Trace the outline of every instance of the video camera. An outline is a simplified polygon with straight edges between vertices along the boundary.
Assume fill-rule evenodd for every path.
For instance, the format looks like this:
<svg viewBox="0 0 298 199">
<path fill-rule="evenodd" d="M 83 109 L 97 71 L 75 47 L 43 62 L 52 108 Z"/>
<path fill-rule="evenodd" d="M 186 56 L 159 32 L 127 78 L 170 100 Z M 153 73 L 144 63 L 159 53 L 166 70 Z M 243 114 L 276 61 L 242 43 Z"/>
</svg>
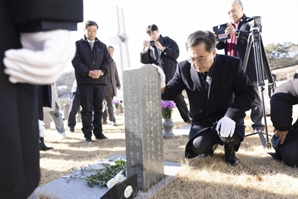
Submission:
<svg viewBox="0 0 298 199">
<path fill-rule="evenodd" d="M 250 18 L 246 21 L 250 23 L 249 24 L 252 29 L 256 29 L 256 28 L 260 29 L 261 25 L 261 16 L 254 16 Z"/>
</svg>

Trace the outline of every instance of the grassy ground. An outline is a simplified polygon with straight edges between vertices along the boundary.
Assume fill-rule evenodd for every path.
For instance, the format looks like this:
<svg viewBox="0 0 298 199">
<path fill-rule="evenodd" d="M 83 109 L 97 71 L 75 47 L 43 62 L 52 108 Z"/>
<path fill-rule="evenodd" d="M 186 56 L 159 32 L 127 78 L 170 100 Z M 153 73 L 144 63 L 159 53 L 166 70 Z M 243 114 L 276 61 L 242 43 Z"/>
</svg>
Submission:
<svg viewBox="0 0 298 199">
<path fill-rule="evenodd" d="M 268 152 L 273 152 L 273 149 L 264 148 L 258 136 L 254 135 L 246 138 L 243 143 L 238 153 L 241 162 L 235 167 L 228 166 L 223 160 L 224 156 L 223 146 L 219 146 L 215 152 L 214 157 L 201 158 L 196 158 L 189 160 L 184 159 L 184 148 L 188 138 L 186 137 L 177 137 L 173 139 L 164 140 L 164 160 L 182 163 L 183 168 L 176 178 L 157 194 L 154 199 L 167 198 L 171 199 L 198 198 L 298 198 L 298 172 L 297 168 L 292 168 L 285 165 L 272 159 Z M 124 115 L 116 115 L 118 126 L 104 125 L 104 134 L 110 138 L 107 140 L 97 140 L 90 144 L 83 144 L 83 135 L 81 132 L 81 123 L 77 124 L 75 133 L 67 133 L 68 139 L 64 140 L 60 140 L 52 122 L 52 128 L 46 131 L 48 136 L 45 139 L 46 144 L 55 148 L 47 152 L 41 151 L 41 157 L 40 161 L 42 178 L 41 177 L 40 185 L 47 183 L 71 172 L 73 167 L 87 166 L 101 159 L 109 157 L 116 154 L 121 155 L 125 155 Z M 180 117 L 179 112 L 175 109 L 173 115 L 173 119 L 175 124 L 175 128 L 185 125 Z M 246 117 L 247 132 L 251 131 L 249 117 Z M 267 118 L 269 133 L 273 132 L 270 122 L 270 118 Z"/>
</svg>

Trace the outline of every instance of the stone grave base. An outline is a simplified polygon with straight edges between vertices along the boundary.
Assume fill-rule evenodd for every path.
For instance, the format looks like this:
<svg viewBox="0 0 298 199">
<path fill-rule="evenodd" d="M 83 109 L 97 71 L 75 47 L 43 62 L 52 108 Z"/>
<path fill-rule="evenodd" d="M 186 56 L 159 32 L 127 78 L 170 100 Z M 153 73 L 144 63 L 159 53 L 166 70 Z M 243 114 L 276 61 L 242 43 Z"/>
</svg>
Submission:
<svg viewBox="0 0 298 199">
<path fill-rule="evenodd" d="M 70 178 L 70 176 L 81 176 L 81 171 L 75 171 L 67 176 L 63 176 L 55 180 L 44 185 L 40 186 L 35 190 L 38 195 L 43 195 L 55 199 L 98 199 L 104 195 L 108 190 L 106 187 L 102 188 L 98 186 L 89 187 L 86 181 L 77 179 Z M 149 198 L 171 181 L 180 170 L 182 168 L 180 163 L 164 161 L 164 174 L 165 174 L 164 178 L 151 187 L 147 192 L 138 191 L 138 195 L 135 199 L 145 199 Z M 97 169 L 103 168 L 103 166 L 100 162 L 96 164 L 88 165 L 88 168 Z M 124 156 L 115 155 L 108 158 L 107 160 L 117 160 L 118 158 L 125 159 L 127 158 Z"/>
</svg>

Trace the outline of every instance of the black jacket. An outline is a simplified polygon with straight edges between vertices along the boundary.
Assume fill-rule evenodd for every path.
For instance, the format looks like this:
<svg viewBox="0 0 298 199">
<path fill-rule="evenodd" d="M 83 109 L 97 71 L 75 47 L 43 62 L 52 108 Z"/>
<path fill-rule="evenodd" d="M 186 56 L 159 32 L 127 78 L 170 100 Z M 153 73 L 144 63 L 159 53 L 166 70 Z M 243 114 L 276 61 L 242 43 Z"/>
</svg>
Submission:
<svg viewBox="0 0 298 199">
<path fill-rule="evenodd" d="M 36 85 L 20 83 L 15 84 L 9 83 L 8 76 L 3 73 L 5 67 L 3 63 L 4 52 L 9 49 L 18 49 L 22 47 L 20 41 L 20 33 L 25 32 L 34 32 L 38 31 L 62 29 L 69 30 L 77 30 L 77 23 L 83 21 L 83 0 L 53 0 L 49 1 L 39 0 L 0 0 L 0 14 L 1 24 L 0 33 L 1 37 L 0 48 L 0 123 L 1 126 L 0 131 L 0 198 L 27 198 L 34 190 L 38 186 L 40 179 L 40 170 L 39 163 L 40 159 L 39 152 L 39 139 L 38 118 L 37 87 Z"/>
<path fill-rule="evenodd" d="M 293 119 L 292 114 L 294 105 L 298 104 L 298 79 L 292 79 L 280 85 L 279 86 L 275 91 L 270 100 L 270 104 L 271 110 L 270 109 L 271 119 L 273 125 L 277 130 L 282 131 L 289 131 L 293 126 L 292 127 Z M 298 128 L 298 126 L 296 126 L 294 128 Z M 298 124 L 296 121 L 296 125 Z"/>
<path fill-rule="evenodd" d="M 245 56 L 249 35 L 251 31 L 251 29 L 250 22 L 246 22 L 249 18 L 245 15 L 243 15 L 238 25 L 238 30 L 240 31 L 239 35 L 237 39 L 237 48 L 238 56 L 242 61 L 243 64 Z M 250 53 L 245 71 L 251 82 L 256 81 L 257 81 L 256 72 L 256 67 L 254 59 L 254 52 L 253 45 L 251 45 Z M 226 40 L 224 41 L 219 41 L 217 45 L 216 46 L 217 49 L 223 49 L 225 50 L 225 54 L 227 54 L 227 45 Z M 261 32 L 261 26 L 259 31 Z"/>
<path fill-rule="evenodd" d="M 112 97 L 117 96 L 117 88 L 122 86 L 120 82 L 118 73 L 116 64 L 114 60 L 112 58 L 112 62 L 111 65 L 108 69 L 107 80 L 106 91 L 105 96 L 108 97 Z"/>
<path fill-rule="evenodd" d="M 140 55 L 140 59 L 141 63 L 146 64 L 155 64 L 161 67 L 163 70 L 165 74 L 166 78 L 166 83 L 170 81 L 175 73 L 177 65 L 177 59 L 179 56 L 179 48 L 176 42 L 167 36 L 163 37 L 160 35 L 159 41 L 166 49 L 159 55 L 158 51 L 155 46 L 152 48 L 148 48 L 148 49 L 145 53 L 141 53 Z M 152 50 L 153 51 L 155 52 L 153 54 Z M 161 60 L 156 60 L 159 59 Z"/>
<path fill-rule="evenodd" d="M 75 70 L 75 74 L 78 86 L 80 84 L 106 84 L 106 75 L 108 72 L 108 67 L 110 67 L 111 59 L 110 55 L 109 54 L 106 45 L 100 41 L 96 37 L 95 39 L 92 51 L 87 39 L 85 35 L 83 39 L 76 41 L 76 54 L 73 60 L 72 59 L 72 64 Z M 104 75 L 97 79 L 92 79 L 92 78 L 88 76 L 90 70 L 102 70 L 104 74 Z"/>
<path fill-rule="evenodd" d="M 224 116 L 226 116 L 232 119 L 237 123 L 241 123 L 245 116 L 245 112 L 249 110 L 254 99 L 254 88 L 245 74 L 241 66 L 241 59 L 223 55 L 216 55 L 215 62 L 208 74 L 211 78 L 211 84 L 209 92 L 207 93 L 203 84 L 201 83 L 198 72 L 193 68 L 187 60 L 178 63 L 178 68 L 172 80 L 166 85 L 166 89 L 162 95 L 162 99 L 167 100 L 172 100 L 185 89 L 186 90 L 190 105 L 189 114 L 193 121 L 202 126 L 207 127 L 211 126 L 213 122 L 217 121 Z M 242 133 L 242 138 L 244 135 L 244 130 Z"/>
</svg>

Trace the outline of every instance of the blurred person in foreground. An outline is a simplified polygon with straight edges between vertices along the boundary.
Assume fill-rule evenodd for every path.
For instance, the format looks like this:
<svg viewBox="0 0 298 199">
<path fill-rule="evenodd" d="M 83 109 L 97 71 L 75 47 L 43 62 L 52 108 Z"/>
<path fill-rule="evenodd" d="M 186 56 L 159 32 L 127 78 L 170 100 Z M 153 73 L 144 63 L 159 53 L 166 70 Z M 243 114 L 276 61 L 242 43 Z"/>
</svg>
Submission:
<svg viewBox="0 0 298 199">
<path fill-rule="evenodd" d="M 293 106 L 298 104 L 298 79 L 292 79 L 278 86 L 271 98 L 270 102 L 271 108 L 271 119 L 274 129 L 275 134 L 272 138 L 272 144 L 275 150 L 274 158 L 278 160 L 282 160 L 286 164 L 293 167 L 298 166 L 298 119 L 293 124 Z"/>
<path fill-rule="evenodd" d="M 82 119 L 82 130 L 84 134 L 84 143 L 92 143 L 92 124 L 93 122 L 93 133 L 96 139 L 108 139 L 102 132 L 102 104 L 105 96 L 106 88 L 106 78 L 111 62 L 111 58 L 108 52 L 106 45 L 103 43 L 96 37 L 98 29 L 98 24 L 94 21 L 86 21 L 85 26 L 85 33 L 84 37 L 80 40 L 76 41 L 76 45 L 77 49 L 76 54 L 72 62 L 73 68 L 74 66 L 77 85 L 79 91 L 80 101 L 82 109 L 81 113 Z M 92 122 L 92 119 L 92 112 L 94 112 L 94 118 Z"/>
<path fill-rule="evenodd" d="M 239 160 L 235 152 L 239 150 L 240 144 L 244 138 L 244 121 L 245 113 L 250 107 L 254 99 L 254 90 L 252 85 L 245 74 L 242 68 L 240 59 L 229 56 L 216 54 L 215 46 L 216 42 L 215 36 L 212 32 L 199 30 L 189 35 L 186 43 L 189 59 L 178 63 L 178 67 L 173 78 L 165 85 L 165 81 L 163 75 L 163 71 L 158 68 L 161 79 L 162 100 L 172 100 L 185 89 L 188 96 L 190 107 L 190 116 L 192 120 L 189 136 L 189 140 L 186 146 L 185 153 L 185 158 L 193 158 L 197 156 L 213 156 L 217 144 L 224 145 L 225 153 L 225 161 L 232 166 L 238 165 Z"/>
<path fill-rule="evenodd" d="M 39 153 L 39 139 L 37 93 L 37 84 L 50 84 L 56 81 L 67 64 L 73 58 L 75 51 L 75 46 L 72 41 L 70 30 L 77 30 L 77 23 L 82 21 L 83 17 L 83 2 L 80 0 L 69 1 L 63 0 L 54 0 L 50 1 L 38 0 L 28 0 L 24 1 L 20 0 L 0 0 L 0 7 L 1 28 L 0 33 L 1 37 L 0 48 L 1 59 L 0 68 L 0 122 L 1 126 L 0 139 L 0 157 L 1 161 L 0 168 L 0 198 L 27 198 L 39 184 L 40 178 Z"/>
<path fill-rule="evenodd" d="M 141 63 L 146 64 L 154 64 L 162 68 L 165 74 L 166 78 L 166 83 L 171 80 L 175 72 L 177 65 L 177 59 L 179 56 L 179 48 L 176 42 L 170 38 L 166 36 L 162 36 L 159 32 L 158 27 L 154 24 L 148 26 L 146 32 L 150 36 L 151 41 L 143 41 L 143 48 L 140 54 L 140 58 Z M 184 99 L 183 95 L 180 93 L 174 100 L 181 116 L 185 123 L 190 123 L 190 120 L 188 112 L 188 108 Z"/>
<path fill-rule="evenodd" d="M 230 38 L 223 41 L 219 41 L 216 46 L 217 49 L 224 49 L 226 55 L 234 56 L 235 57 L 239 57 L 243 62 L 245 57 L 248 40 L 251 29 L 250 22 L 247 20 L 251 19 L 244 14 L 244 8 L 241 0 L 229 0 L 228 3 L 228 10 L 227 12 L 231 21 L 228 23 L 228 27 L 225 31 L 225 33 L 230 35 Z M 262 102 L 257 82 L 256 67 L 253 47 L 251 48 L 245 72 L 251 82 L 254 86 L 255 92 L 255 99 L 251 107 L 250 111 L 250 116 L 252 123 L 252 127 L 255 133 L 264 131 L 265 126 L 262 122 L 263 115 L 263 111 Z M 262 28 L 260 24 L 260 33 Z"/>
<path fill-rule="evenodd" d="M 112 126 L 116 126 L 116 120 L 114 115 L 113 100 L 114 96 L 117 96 L 117 89 L 120 90 L 121 88 L 121 84 L 119 78 L 117 69 L 116 62 L 112 59 L 110 67 L 108 68 L 107 81 L 106 91 L 104 100 L 105 100 L 107 104 L 107 108 L 104 109 L 103 114 L 102 124 L 107 124 L 107 116 L 109 116 L 109 122 L 110 120 Z M 113 59 L 114 49 L 112 46 L 108 46 L 108 51 L 111 57 Z"/>
</svg>

